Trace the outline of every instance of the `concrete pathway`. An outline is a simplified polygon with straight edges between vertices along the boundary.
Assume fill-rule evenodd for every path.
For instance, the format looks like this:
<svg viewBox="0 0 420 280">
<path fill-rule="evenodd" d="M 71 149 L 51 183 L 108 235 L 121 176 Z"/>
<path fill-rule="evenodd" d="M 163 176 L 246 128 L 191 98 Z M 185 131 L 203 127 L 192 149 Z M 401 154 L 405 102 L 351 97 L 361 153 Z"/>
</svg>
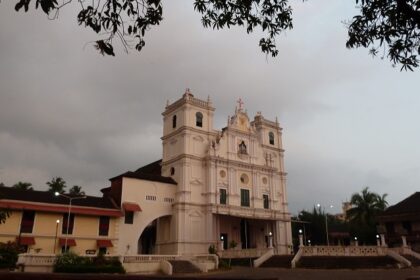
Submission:
<svg viewBox="0 0 420 280">
<path fill-rule="evenodd" d="M 35 273 L 5 272 L 0 272 L 0 279 L 3 280 L 95 280 L 143 280 L 166 279 L 186 280 L 201 279 L 211 280 L 230 279 L 234 279 L 287 280 L 420 280 L 420 268 L 404 269 L 387 269 L 353 270 L 331 270 L 309 269 L 289 269 L 267 268 L 234 268 L 230 270 L 210 272 L 206 274 L 192 274 L 176 275 L 171 277 L 160 275 L 150 276 L 152 275 L 122 275 L 100 274 L 79 274 Z"/>
<path fill-rule="evenodd" d="M 291 280 L 400 280 L 404 280 L 411 278 L 410 280 L 420 280 L 420 268 L 396 269 L 372 269 L 350 270 L 344 270 L 331 269 L 327 270 L 319 269 L 290 269 L 268 268 L 234 268 L 227 271 L 210 272 L 208 275 L 204 275 L 200 278 L 221 279 L 268 279 Z"/>
</svg>

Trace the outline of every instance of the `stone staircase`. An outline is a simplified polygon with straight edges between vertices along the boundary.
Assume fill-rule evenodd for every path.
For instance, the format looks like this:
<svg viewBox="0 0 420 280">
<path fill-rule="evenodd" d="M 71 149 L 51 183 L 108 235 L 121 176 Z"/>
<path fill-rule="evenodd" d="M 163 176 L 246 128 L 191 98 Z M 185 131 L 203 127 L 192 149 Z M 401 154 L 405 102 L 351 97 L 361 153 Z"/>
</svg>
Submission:
<svg viewBox="0 0 420 280">
<path fill-rule="evenodd" d="M 335 269 L 349 269 L 372 268 L 392 268 L 397 266 L 397 262 L 393 258 L 386 256 L 362 257 L 331 256 L 302 256 L 298 263 L 296 267 L 305 268 L 312 268 Z"/>
<path fill-rule="evenodd" d="M 262 264 L 261 265 L 260 267 L 270 267 L 287 268 L 291 268 L 291 262 L 294 256 L 292 255 L 274 255 Z"/>
<path fill-rule="evenodd" d="M 185 260 L 169 260 L 168 262 L 172 265 L 173 269 L 173 274 L 180 273 L 184 274 L 185 273 L 200 273 L 201 271 L 193 264 L 189 261 Z"/>
<path fill-rule="evenodd" d="M 253 265 L 253 261 L 257 258 L 230 258 L 232 259 L 226 258 L 221 258 L 220 261 L 225 263 L 226 265 L 231 266 L 250 267 L 254 266 Z M 220 264 L 219 265 L 220 267 Z"/>
<path fill-rule="evenodd" d="M 420 259 L 417 258 L 411 255 L 404 254 L 400 255 L 410 261 L 413 267 L 419 267 L 420 265 Z"/>
</svg>

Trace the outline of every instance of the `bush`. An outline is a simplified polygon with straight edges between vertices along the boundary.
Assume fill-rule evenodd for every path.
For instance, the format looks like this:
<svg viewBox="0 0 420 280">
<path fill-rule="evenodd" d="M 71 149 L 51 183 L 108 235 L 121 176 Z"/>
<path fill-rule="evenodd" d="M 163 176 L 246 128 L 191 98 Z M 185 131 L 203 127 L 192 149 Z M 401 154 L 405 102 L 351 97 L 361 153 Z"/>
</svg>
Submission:
<svg viewBox="0 0 420 280">
<path fill-rule="evenodd" d="M 78 256 L 77 254 L 70 252 L 62 254 L 58 257 L 54 265 L 54 272 L 71 273 L 119 273 L 123 274 L 125 271 L 121 263 L 117 257 L 106 258 L 102 255 L 93 258 L 85 257 Z"/>
<path fill-rule="evenodd" d="M 18 259 L 18 254 L 22 252 L 19 246 L 16 242 L 12 242 L 8 241 L 10 242 L 4 243 L 0 242 L 0 268 L 14 268 Z"/>
<path fill-rule="evenodd" d="M 216 254 L 217 253 L 216 248 L 214 244 L 211 244 L 208 249 L 209 254 Z"/>
<path fill-rule="evenodd" d="M 219 259 L 219 267 L 217 268 L 221 269 L 225 269 L 226 270 L 231 268 L 230 264 L 230 260 L 229 262 L 225 259 Z"/>
</svg>

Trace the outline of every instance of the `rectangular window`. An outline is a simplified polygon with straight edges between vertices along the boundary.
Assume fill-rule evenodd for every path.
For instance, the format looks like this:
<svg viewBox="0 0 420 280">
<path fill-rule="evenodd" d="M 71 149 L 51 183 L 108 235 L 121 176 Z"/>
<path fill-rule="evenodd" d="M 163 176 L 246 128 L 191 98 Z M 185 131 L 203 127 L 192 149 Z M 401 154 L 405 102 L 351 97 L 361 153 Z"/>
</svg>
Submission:
<svg viewBox="0 0 420 280">
<path fill-rule="evenodd" d="M 402 226 L 406 232 L 407 233 L 411 233 L 412 231 L 412 225 L 410 221 L 403 221 L 402 224 Z"/>
<path fill-rule="evenodd" d="M 69 252 L 69 246 L 65 247 L 67 246 L 62 246 L 61 249 L 61 253 L 63 253 L 63 254 L 67 252 Z"/>
<path fill-rule="evenodd" d="M 387 222 L 385 225 L 387 233 L 395 233 L 395 231 L 394 224 L 391 222 Z"/>
<path fill-rule="evenodd" d="M 241 189 L 241 206 L 248 207 L 250 206 L 250 203 L 249 190 L 245 189 Z"/>
<path fill-rule="evenodd" d="M 68 220 L 68 213 L 64 213 L 66 214 L 63 214 L 62 234 L 67 234 L 67 229 L 68 231 L 68 235 L 73 234 L 74 220 L 74 214 L 70 214 L 70 220 Z M 67 225 L 68 223 L 69 221 L 69 225 Z"/>
<path fill-rule="evenodd" d="M 109 227 L 110 217 L 108 216 L 100 216 L 99 221 L 99 236 L 107 236 L 109 231 Z"/>
<path fill-rule="evenodd" d="M 269 196 L 266 194 L 264 194 L 263 197 L 263 205 L 264 209 L 269 209 Z"/>
<path fill-rule="evenodd" d="M 107 251 L 107 248 L 105 247 L 100 247 L 99 250 L 99 254 L 106 255 Z"/>
<path fill-rule="evenodd" d="M 36 211 L 23 211 L 21 223 L 20 233 L 32 233 L 34 224 L 35 212 Z"/>
<path fill-rule="evenodd" d="M 132 211 L 125 211 L 125 224 L 133 224 L 133 222 L 134 212 Z"/>
<path fill-rule="evenodd" d="M 220 204 L 226 205 L 227 201 L 227 194 L 226 189 L 220 189 Z"/>
</svg>

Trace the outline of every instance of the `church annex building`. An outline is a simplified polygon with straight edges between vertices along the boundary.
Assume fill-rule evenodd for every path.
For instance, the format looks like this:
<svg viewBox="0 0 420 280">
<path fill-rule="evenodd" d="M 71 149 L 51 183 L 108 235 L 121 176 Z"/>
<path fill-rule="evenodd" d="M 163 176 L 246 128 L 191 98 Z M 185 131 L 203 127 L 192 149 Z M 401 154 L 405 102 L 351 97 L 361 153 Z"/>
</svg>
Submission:
<svg viewBox="0 0 420 280">
<path fill-rule="evenodd" d="M 102 250 L 110 254 L 123 255 L 149 254 L 174 255 L 208 254 L 209 246 L 213 245 L 219 250 L 244 250 L 274 248 L 276 254 L 290 254 L 292 241 L 290 216 L 286 192 L 286 176 L 283 159 L 282 130 L 277 121 L 266 120 L 259 112 L 251 121 L 240 101 L 232 117 L 228 118 L 227 126 L 220 130 L 213 129 L 214 108 L 210 100 L 202 100 L 194 97 L 188 89 L 180 99 L 166 106 L 163 114 L 162 159 L 140 168 L 111 178 L 111 186 L 101 190 L 104 196 L 74 200 L 74 209 L 68 219 L 68 200 L 52 198 L 50 193 L 37 191 L 16 194 L 21 191 L 4 188 L 0 189 L 0 208 L 9 208 L 11 215 L 0 227 L 0 241 L 25 241 L 28 251 L 38 250 L 44 253 L 57 253 L 69 249 L 80 254 L 86 254 Z"/>
</svg>

